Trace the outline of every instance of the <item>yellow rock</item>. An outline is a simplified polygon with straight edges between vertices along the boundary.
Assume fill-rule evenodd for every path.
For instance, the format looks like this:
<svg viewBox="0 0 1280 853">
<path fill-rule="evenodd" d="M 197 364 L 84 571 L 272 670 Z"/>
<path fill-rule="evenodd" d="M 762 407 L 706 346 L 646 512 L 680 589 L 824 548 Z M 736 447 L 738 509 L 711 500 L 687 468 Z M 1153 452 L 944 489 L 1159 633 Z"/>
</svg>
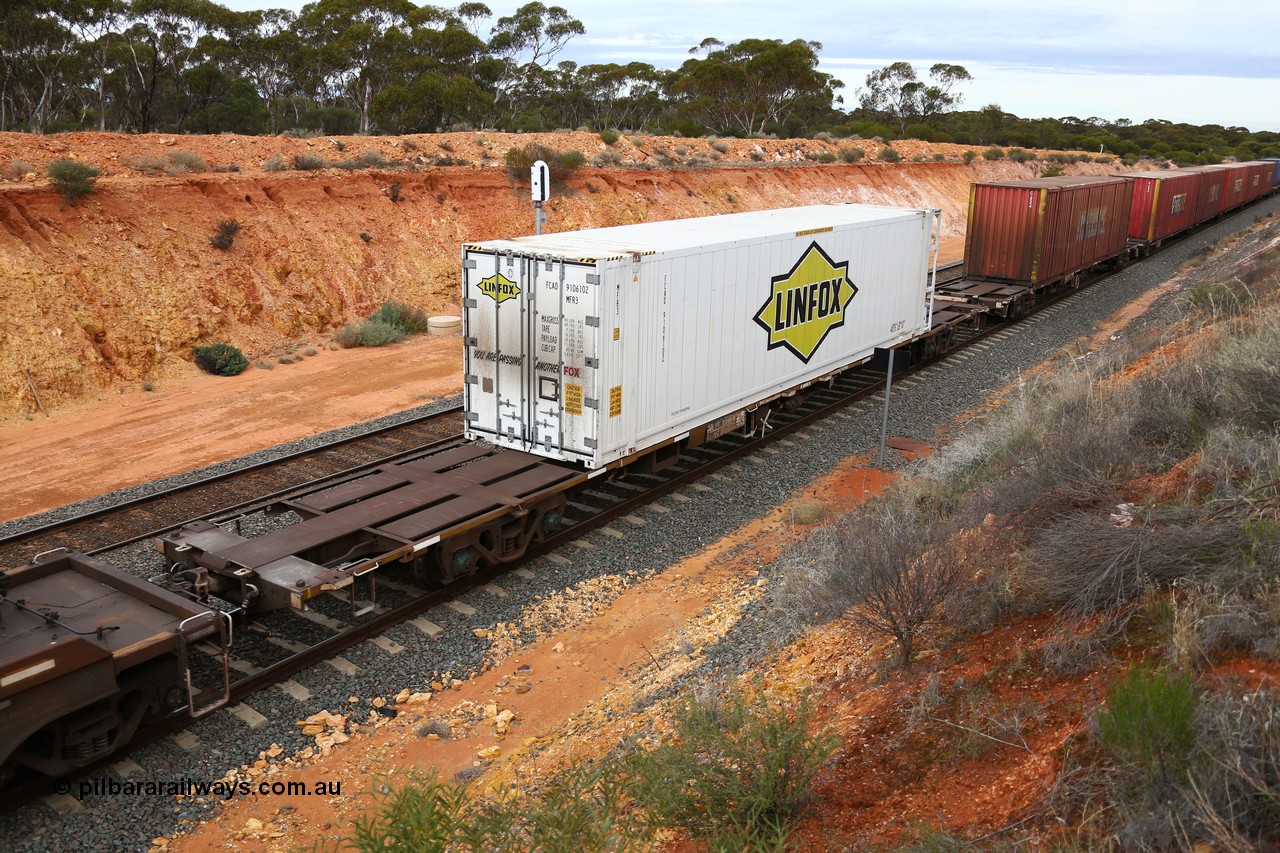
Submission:
<svg viewBox="0 0 1280 853">
<path fill-rule="evenodd" d="M 381 697 L 378 697 L 373 699 L 371 704 L 375 707 L 378 708 L 384 707 L 387 704 L 385 699 Z"/>
<path fill-rule="evenodd" d="M 483 709 L 484 718 L 492 719 L 496 717 L 498 713 L 498 707 L 496 703 L 487 703 Z"/>
<path fill-rule="evenodd" d="M 490 631 L 486 629 L 481 628 L 473 629 L 473 634 L 478 638 L 488 638 L 490 635 Z"/>
<path fill-rule="evenodd" d="M 497 745 L 494 745 L 477 751 L 478 756 L 483 759 L 490 759 L 498 757 L 501 753 L 501 747 Z"/>
<path fill-rule="evenodd" d="M 264 827 L 263 823 L 259 820 L 255 818 L 251 818 L 246 821 L 245 830 L 249 832 L 260 832 Z"/>
<path fill-rule="evenodd" d="M 431 699 L 431 693 L 425 692 L 417 692 L 410 695 L 407 700 L 409 704 L 425 704 Z"/>
<path fill-rule="evenodd" d="M 302 734 L 309 736 L 315 736 L 323 734 L 326 730 L 326 726 L 315 724 L 317 725 L 304 725 L 302 728 Z"/>
<path fill-rule="evenodd" d="M 283 748 L 278 744 L 274 743 L 265 751 L 265 755 L 269 758 L 275 758 L 282 754 Z"/>
</svg>

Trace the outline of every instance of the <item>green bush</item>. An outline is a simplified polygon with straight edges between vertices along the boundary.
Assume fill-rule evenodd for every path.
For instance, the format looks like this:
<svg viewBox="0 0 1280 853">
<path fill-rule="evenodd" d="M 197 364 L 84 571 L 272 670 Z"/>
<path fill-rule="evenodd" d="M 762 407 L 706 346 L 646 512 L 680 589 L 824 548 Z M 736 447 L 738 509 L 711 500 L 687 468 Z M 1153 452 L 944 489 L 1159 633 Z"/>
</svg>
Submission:
<svg viewBox="0 0 1280 853">
<path fill-rule="evenodd" d="M 832 152 L 828 152 L 824 151 L 817 154 L 816 159 L 817 162 L 826 164 L 836 162 L 838 158 L 836 154 Z"/>
<path fill-rule="evenodd" d="M 374 814 L 355 818 L 352 834 L 339 849 L 375 853 L 402 851 L 417 853 L 444 853 L 451 850 L 611 851 L 619 853 L 654 849 L 651 831 L 624 816 L 624 782 L 616 773 L 582 764 L 550 781 L 535 798 L 513 797 L 488 801 L 472 797 L 463 782 L 441 780 L 438 776 L 413 773 L 405 783 L 380 796 Z"/>
<path fill-rule="evenodd" d="M 683 826 L 707 837 L 728 832 L 765 838 L 786 830 L 803 814 L 811 799 L 811 789 L 817 773 L 835 747 L 830 735 L 810 735 L 814 709 L 805 699 L 791 712 L 771 704 L 752 704 L 737 690 L 705 702 L 688 702 L 678 710 L 675 721 L 676 736 L 649 753 L 635 754 L 629 761 L 632 791 L 637 801 L 646 808 L 650 821 L 660 826 Z"/>
<path fill-rule="evenodd" d="M 369 319 L 357 325 L 348 324 L 335 334 L 334 339 L 342 348 L 349 348 L 361 346 L 370 347 L 385 346 L 402 340 L 408 335 L 404 330 L 383 320 Z"/>
<path fill-rule="evenodd" d="M 51 162 L 47 168 L 47 174 L 57 191 L 61 193 L 67 202 L 73 204 L 80 198 L 93 192 L 94 183 L 101 173 L 97 168 L 78 161 L 59 159 Z"/>
<path fill-rule="evenodd" d="M 728 143 L 721 140 L 713 140 L 710 144 L 711 148 L 723 155 L 728 152 L 730 147 Z"/>
<path fill-rule="evenodd" d="M 1144 665 L 1137 665 L 1113 685 L 1106 709 L 1098 716 L 1098 736 L 1101 743 L 1122 763 L 1143 769 L 1152 778 L 1166 783 L 1176 781 L 1183 776 L 1196 741 L 1196 717 L 1198 698 L 1189 676 L 1171 676 L 1165 671 L 1154 671 Z"/>
<path fill-rule="evenodd" d="M 546 163 L 553 179 L 560 180 L 570 176 L 585 163 L 585 157 L 581 152 L 574 150 L 559 152 L 539 143 L 531 143 L 523 147 L 509 149 L 503 157 L 513 181 L 528 180 L 533 163 L 541 159 Z"/>
<path fill-rule="evenodd" d="M 900 153 L 891 147 L 884 147 L 879 154 L 879 160 L 883 162 L 893 163 L 897 163 L 901 161 L 902 157 Z"/>
<path fill-rule="evenodd" d="M 1009 159 L 1015 162 L 1025 162 L 1037 160 L 1037 155 L 1033 152 L 1028 151 L 1022 148 L 1014 147 L 1009 150 L 1007 155 Z"/>
<path fill-rule="evenodd" d="M 840 149 L 839 154 L 841 159 L 847 163 L 856 163 L 862 160 L 865 155 L 864 149 L 856 146 L 845 146 Z"/>
<path fill-rule="evenodd" d="M 992 147 L 987 149 L 983 152 L 983 156 L 986 160 L 993 161 L 1004 159 L 1005 153 L 1003 149 L 996 147 Z"/>
<path fill-rule="evenodd" d="M 945 162 L 947 158 L 945 154 L 939 152 L 934 154 L 932 158 L 934 162 Z"/>
<path fill-rule="evenodd" d="M 1062 167 L 1056 164 L 1052 164 L 1045 167 L 1041 174 L 1042 177 L 1057 177 L 1063 175 L 1063 171 Z"/>
<path fill-rule="evenodd" d="M 962 157 L 965 163 L 970 163 L 974 161 L 977 157 L 977 153 L 970 149 L 966 149 L 963 153 Z"/>
<path fill-rule="evenodd" d="M 237 375 L 247 368 L 249 362 L 238 347 L 219 342 L 206 346 L 199 346 L 193 347 L 193 355 L 196 365 L 206 372 L 217 375 L 228 376 Z"/>
<path fill-rule="evenodd" d="M 614 145 L 620 138 L 620 133 L 614 129 L 605 129 L 600 131 L 599 136 L 604 143 L 608 145 Z"/>
<path fill-rule="evenodd" d="M 327 163 L 324 157 L 318 155 L 308 154 L 298 154 L 293 157 L 293 168 L 296 170 L 318 170 L 326 167 Z"/>
<path fill-rule="evenodd" d="M 399 328 L 407 334 L 417 334 L 426 332 L 428 328 L 428 316 L 422 309 L 413 307 L 403 302 L 393 300 L 384 303 L 368 320 L 383 323 Z"/>
</svg>

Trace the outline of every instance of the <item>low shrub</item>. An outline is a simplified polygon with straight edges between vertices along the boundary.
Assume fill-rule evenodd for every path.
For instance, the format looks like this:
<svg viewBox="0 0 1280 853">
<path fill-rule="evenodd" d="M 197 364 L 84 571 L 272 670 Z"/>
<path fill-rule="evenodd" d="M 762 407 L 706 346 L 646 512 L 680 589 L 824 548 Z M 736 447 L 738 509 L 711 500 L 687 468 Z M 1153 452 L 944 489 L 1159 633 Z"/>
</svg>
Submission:
<svg viewBox="0 0 1280 853">
<path fill-rule="evenodd" d="M 845 146 L 840 148 L 839 155 L 842 161 L 846 163 L 856 163 L 861 161 L 865 155 L 864 149 L 856 146 Z"/>
<path fill-rule="evenodd" d="M 235 235 L 240 231 L 241 227 L 235 219 L 228 218 L 218 222 L 216 227 L 215 234 L 209 238 L 210 245 L 217 249 L 225 251 L 232 247 Z"/>
<path fill-rule="evenodd" d="M 372 347 L 385 346 L 402 340 L 407 336 L 405 331 L 387 322 L 378 320 L 368 320 L 356 325 L 348 324 L 336 333 L 334 339 L 342 348 L 350 348 L 359 346 Z"/>
<path fill-rule="evenodd" d="M 293 169 L 304 171 L 323 169 L 327 166 L 327 162 L 325 158 L 321 156 L 312 154 L 298 154 L 293 156 Z"/>
<path fill-rule="evenodd" d="M 632 794 L 646 810 L 648 821 L 659 826 L 688 828 L 705 837 L 734 833 L 745 838 L 778 837 L 802 815 L 812 799 L 812 786 L 817 774 L 835 747 L 829 734 L 810 734 L 815 709 L 805 698 L 792 710 L 774 703 L 750 702 L 736 689 L 718 698 L 684 703 L 675 714 L 675 736 L 652 751 L 631 756 L 628 766 Z"/>
<path fill-rule="evenodd" d="M 606 144 L 612 146 L 620 139 L 620 134 L 617 130 L 611 129 L 605 129 L 600 131 L 599 135 L 601 140 Z"/>
<path fill-rule="evenodd" d="M 996 147 L 987 148 L 983 153 L 983 158 L 989 161 L 994 161 L 1002 159 L 1005 157 L 1005 153 L 1003 149 Z"/>
<path fill-rule="evenodd" d="M 439 853 L 449 850 L 537 850 L 546 851 L 597 850 L 624 853 L 653 850 L 653 833 L 635 821 L 625 819 L 624 781 L 618 774 L 604 768 L 580 764 L 553 779 L 532 797 L 510 789 L 492 801 L 472 796 L 464 779 L 481 775 L 478 768 L 469 768 L 452 781 L 414 771 L 400 787 L 383 788 L 372 814 L 355 818 L 352 835 L 341 844 L 323 849 L 381 853 L 388 850 Z"/>
<path fill-rule="evenodd" d="M 275 154 L 263 162 L 263 170 L 270 172 L 285 171 L 288 167 L 282 155 Z"/>
<path fill-rule="evenodd" d="M 890 146 L 886 146 L 879 152 L 878 159 L 883 162 L 894 163 L 900 162 L 902 158 L 901 154 Z"/>
<path fill-rule="evenodd" d="M 947 158 L 945 154 L 939 152 L 934 154 L 932 158 L 934 162 L 945 162 Z"/>
<path fill-rule="evenodd" d="M 133 168 L 147 176 L 156 177 L 164 173 L 166 165 L 166 163 L 163 159 L 150 155 L 143 155 L 130 164 Z"/>
<path fill-rule="evenodd" d="M 193 355 L 196 365 L 206 372 L 217 375 L 226 376 L 238 375 L 248 366 L 249 362 L 240 349 L 225 343 L 219 342 L 206 346 L 199 346 L 193 347 Z"/>
<path fill-rule="evenodd" d="M 714 140 L 710 143 L 710 147 L 720 154 L 724 154 L 728 152 L 730 147 L 729 143 L 719 140 Z"/>
<path fill-rule="evenodd" d="M 971 149 L 967 149 L 962 153 L 962 158 L 965 163 L 972 163 L 978 156 L 976 152 Z"/>
<path fill-rule="evenodd" d="M 512 180 L 527 180 L 533 163 L 541 159 L 546 163 L 553 179 L 558 180 L 568 178 L 585 163 L 585 157 L 581 152 L 574 150 L 559 152 L 539 143 L 531 143 L 523 147 L 509 149 L 503 157 Z"/>
<path fill-rule="evenodd" d="M 1119 762 L 1142 769 L 1153 781 L 1165 785 L 1183 778 L 1196 742 L 1196 717 L 1198 698 L 1189 676 L 1173 676 L 1164 671 L 1155 671 L 1141 664 L 1132 668 L 1113 685 L 1106 708 L 1097 718 L 1098 739 Z"/>
<path fill-rule="evenodd" d="M 171 176 L 179 176 L 192 173 L 201 173 L 209 170 L 208 164 L 200 156 L 193 153 L 181 150 L 170 151 L 169 158 L 170 162 L 165 171 Z"/>
<path fill-rule="evenodd" d="M 611 150 L 604 150 L 597 154 L 593 162 L 595 166 L 600 167 L 616 166 L 622 162 L 622 156 L 619 151 Z"/>
<path fill-rule="evenodd" d="M 838 157 L 835 153 L 827 151 L 816 154 L 816 162 L 827 164 L 837 162 Z"/>
<path fill-rule="evenodd" d="M 1056 164 L 1050 164 L 1044 168 L 1040 175 L 1043 177 L 1055 177 L 1063 175 L 1064 171 L 1062 167 Z"/>
<path fill-rule="evenodd" d="M 413 307 L 403 302 L 393 300 L 384 303 L 368 320 L 385 323 L 403 330 L 407 334 L 417 334 L 426 332 L 428 328 L 428 315 L 422 309 Z"/>
<path fill-rule="evenodd" d="M 92 193 L 96 181 L 100 174 L 100 170 L 88 164 L 74 160 L 56 159 L 48 165 L 46 172 L 55 188 L 69 204 L 73 204 L 79 199 Z"/>
<path fill-rule="evenodd" d="M 1037 155 L 1033 152 L 1017 147 L 1009 148 L 1007 158 L 1015 162 L 1027 162 L 1037 160 Z"/>
</svg>

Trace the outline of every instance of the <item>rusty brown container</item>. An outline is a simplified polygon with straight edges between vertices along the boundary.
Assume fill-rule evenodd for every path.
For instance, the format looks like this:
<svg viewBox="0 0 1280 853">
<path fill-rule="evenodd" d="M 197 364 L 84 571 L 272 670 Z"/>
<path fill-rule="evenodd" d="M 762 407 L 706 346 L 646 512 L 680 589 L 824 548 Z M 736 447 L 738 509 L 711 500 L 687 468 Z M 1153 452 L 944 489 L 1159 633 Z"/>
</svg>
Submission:
<svg viewBox="0 0 1280 853">
<path fill-rule="evenodd" d="M 1202 175 L 1174 170 L 1153 171 L 1129 173 L 1125 176 L 1134 182 L 1134 193 L 1128 232 L 1129 238 L 1145 243 L 1157 243 L 1196 224 L 1200 188 Z"/>
<path fill-rule="evenodd" d="M 1239 164 L 1246 169 L 1245 180 L 1245 201 L 1247 202 L 1255 200 L 1269 193 L 1275 187 L 1273 182 L 1274 176 L 1275 164 L 1264 161 L 1251 161 Z"/>
<path fill-rule="evenodd" d="M 1196 223 L 1204 222 L 1220 214 L 1225 210 L 1226 190 L 1228 171 L 1213 166 L 1193 166 L 1177 170 L 1182 172 L 1196 174 L 1201 177 L 1201 185 L 1198 196 Z"/>
<path fill-rule="evenodd" d="M 1134 182 L 1122 177 L 1078 176 L 974 184 L 971 189 L 965 251 L 966 277 L 1037 284 L 1048 283 L 1125 253 Z"/>
</svg>

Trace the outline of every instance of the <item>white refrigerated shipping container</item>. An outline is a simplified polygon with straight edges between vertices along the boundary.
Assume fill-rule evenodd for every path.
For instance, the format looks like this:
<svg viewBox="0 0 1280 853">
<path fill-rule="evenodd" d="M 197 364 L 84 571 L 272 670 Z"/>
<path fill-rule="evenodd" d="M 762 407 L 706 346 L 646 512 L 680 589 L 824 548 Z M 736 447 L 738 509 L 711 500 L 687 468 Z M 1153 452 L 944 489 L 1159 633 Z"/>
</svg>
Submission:
<svg viewBox="0 0 1280 853">
<path fill-rule="evenodd" d="M 597 468 L 682 439 L 714 421 L 717 432 L 740 421 L 742 411 L 870 357 L 876 347 L 893 347 L 929 331 L 940 213 L 932 210 L 837 204 L 725 215 L 488 241 L 463 246 L 466 437 Z"/>
</svg>

